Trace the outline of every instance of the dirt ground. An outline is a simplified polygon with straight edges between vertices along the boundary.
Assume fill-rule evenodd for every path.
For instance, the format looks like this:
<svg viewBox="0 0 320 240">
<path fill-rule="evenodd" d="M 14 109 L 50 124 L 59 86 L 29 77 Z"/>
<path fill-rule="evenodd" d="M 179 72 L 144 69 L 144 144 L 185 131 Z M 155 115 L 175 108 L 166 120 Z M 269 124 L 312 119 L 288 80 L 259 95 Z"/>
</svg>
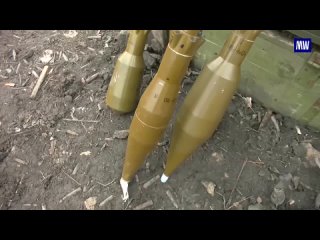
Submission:
<svg viewBox="0 0 320 240">
<path fill-rule="evenodd" d="M 190 159 L 164 184 L 158 180 L 146 189 L 142 186 L 150 179 L 162 173 L 173 121 L 172 120 L 163 140 L 165 145 L 158 146 L 146 160 L 145 164 L 129 187 L 130 197 L 129 201 L 123 202 L 121 197 L 122 193 L 119 183 L 127 139 L 111 139 L 115 131 L 129 129 L 133 113 L 122 116 L 114 113 L 104 105 L 105 96 L 112 73 L 115 61 L 125 46 L 125 39 L 116 31 L 105 30 L 97 31 L 55 31 L 22 31 L 0 31 L 0 209 L 87 209 L 95 205 L 94 209 L 133 209 L 151 199 L 153 204 L 143 209 L 206 209 L 211 210 L 232 209 L 317 209 L 320 201 L 320 169 L 317 164 L 320 160 L 320 132 L 274 112 L 274 119 L 267 121 L 265 126 L 258 128 L 267 111 L 261 104 L 252 100 L 252 108 L 248 107 L 244 97 L 251 97 L 236 94 L 221 124 L 213 137 L 196 151 Z M 148 48 L 145 54 L 148 59 L 143 81 L 142 92 L 154 75 L 160 62 L 161 55 L 154 52 L 154 48 Z M 30 95 L 45 63 L 44 52 L 49 49 L 53 51 L 53 59 L 49 64 L 48 73 L 35 99 L 31 99 Z M 179 95 L 178 108 L 197 76 L 197 68 L 187 74 Z M 99 73 L 97 78 L 88 83 L 81 82 L 96 73 Z M 175 203 L 167 195 L 168 190 L 172 193 Z"/>
</svg>

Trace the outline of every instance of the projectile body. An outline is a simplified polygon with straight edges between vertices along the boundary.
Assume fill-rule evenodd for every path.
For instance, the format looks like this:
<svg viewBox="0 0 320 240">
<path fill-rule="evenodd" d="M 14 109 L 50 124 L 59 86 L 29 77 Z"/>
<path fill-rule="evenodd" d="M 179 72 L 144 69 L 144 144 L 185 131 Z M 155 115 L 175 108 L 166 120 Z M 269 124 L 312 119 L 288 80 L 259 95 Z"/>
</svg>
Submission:
<svg viewBox="0 0 320 240">
<path fill-rule="evenodd" d="M 164 173 L 161 178 L 161 182 L 166 182 L 168 178 L 184 160 L 185 160 L 202 144 L 211 137 L 221 121 L 228 106 L 238 86 L 240 79 L 240 67 L 242 63 L 260 31 L 256 30 L 237 30 L 232 32 L 226 41 L 222 50 L 217 58 L 206 65 L 196 80 L 185 99 L 177 115 L 176 121 L 174 126 L 172 135 Z"/>
<path fill-rule="evenodd" d="M 121 113 L 127 113 L 133 111 L 137 105 L 138 102 L 143 73 L 145 64 L 144 65 L 143 53 L 149 31 L 150 30 L 130 30 L 127 46 L 125 50 L 119 57 L 116 63 L 113 74 L 108 87 L 106 98 L 106 105 L 115 111 Z"/>
<path fill-rule="evenodd" d="M 160 140 L 171 118 L 176 105 L 176 101 L 182 80 L 186 72 L 190 62 L 193 56 L 199 47 L 203 42 L 202 38 L 198 36 L 199 30 L 187 30 L 183 31 L 176 31 L 173 36 L 167 47 L 157 73 L 143 94 L 140 100 L 130 127 L 129 135 L 124 164 L 121 181 L 120 182 L 122 186 L 125 200 L 125 192 L 127 193 L 126 187 L 143 163 L 146 157 Z"/>
</svg>

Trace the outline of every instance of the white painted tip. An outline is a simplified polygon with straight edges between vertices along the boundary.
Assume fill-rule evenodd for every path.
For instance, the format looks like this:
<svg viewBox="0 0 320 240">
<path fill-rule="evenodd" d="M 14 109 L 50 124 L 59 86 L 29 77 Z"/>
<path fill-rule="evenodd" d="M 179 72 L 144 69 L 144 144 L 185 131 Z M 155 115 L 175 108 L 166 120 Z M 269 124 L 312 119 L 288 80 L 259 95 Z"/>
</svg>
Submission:
<svg viewBox="0 0 320 240">
<path fill-rule="evenodd" d="M 124 179 L 121 178 L 120 180 L 120 184 L 123 192 L 123 196 L 122 197 L 123 201 L 127 201 L 129 198 L 128 190 L 128 186 L 129 182 L 124 180 Z"/>
<path fill-rule="evenodd" d="M 162 183 L 165 183 L 168 179 L 169 177 L 164 174 L 162 174 L 161 179 L 160 179 Z"/>
</svg>

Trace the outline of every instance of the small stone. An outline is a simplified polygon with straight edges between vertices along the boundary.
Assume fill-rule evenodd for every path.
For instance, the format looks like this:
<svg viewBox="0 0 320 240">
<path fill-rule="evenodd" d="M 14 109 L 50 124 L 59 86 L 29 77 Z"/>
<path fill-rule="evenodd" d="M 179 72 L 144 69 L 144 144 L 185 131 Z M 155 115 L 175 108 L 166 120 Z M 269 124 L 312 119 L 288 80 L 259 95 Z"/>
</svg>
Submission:
<svg viewBox="0 0 320 240">
<path fill-rule="evenodd" d="M 150 53 L 150 56 L 154 58 L 155 60 L 159 62 L 161 59 L 161 55 L 152 53 Z"/>
<path fill-rule="evenodd" d="M 127 138 L 129 134 L 129 130 L 116 130 L 113 135 L 113 138 L 120 139 L 125 139 Z"/>
<path fill-rule="evenodd" d="M 152 79 L 150 74 L 145 74 L 143 77 L 143 85 L 146 86 L 149 84 Z"/>
<path fill-rule="evenodd" d="M 292 174 L 290 173 L 282 175 L 279 177 L 279 178 L 282 183 L 283 183 L 285 187 L 287 187 L 292 179 Z"/>
<path fill-rule="evenodd" d="M 297 142 L 294 142 L 292 146 L 293 150 L 295 155 L 299 157 L 305 157 L 306 155 L 307 150 L 306 149 L 302 144 L 298 144 Z"/>
<path fill-rule="evenodd" d="M 23 58 L 27 60 L 33 56 L 34 54 L 34 50 L 31 50 L 27 52 L 27 53 Z"/>
<path fill-rule="evenodd" d="M 151 69 L 151 68 L 155 67 L 156 63 L 156 59 L 151 56 L 149 52 L 145 51 L 144 50 L 143 56 L 145 63 L 145 65 L 147 69 Z"/>
<path fill-rule="evenodd" d="M 257 200 L 254 196 L 250 196 L 249 199 L 250 204 L 253 205 L 257 203 Z"/>
<path fill-rule="evenodd" d="M 185 85 L 193 84 L 194 83 L 194 79 L 193 81 L 192 79 L 187 77 L 183 82 L 184 86 Z"/>
<path fill-rule="evenodd" d="M 265 169 L 261 169 L 258 174 L 259 176 L 263 177 L 267 174 L 266 173 Z"/>
<path fill-rule="evenodd" d="M 261 204 L 262 202 L 262 201 L 261 197 L 258 196 L 256 201 L 257 201 L 258 204 Z"/>
<path fill-rule="evenodd" d="M 270 166 L 268 169 L 269 171 L 273 173 L 280 174 L 279 170 L 275 167 L 274 166 Z"/>
<path fill-rule="evenodd" d="M 157 53 L 161 53 L 163 49 L 161 45 L 157 39 L 152 39 L 151 41 L 150 48 L 151 48 L 153 52 Z"/>
<path fill-rule="evenodd" d="M 277 207 L 282 204 L 285 200 L 285 194 L 283 189 L 281 188 L 279 188 L 275 187 L 271 195 L 271 200 L 275 205 Z"/>
<path fill-rule="evenodd" d="M 72 96 L 68 95 L 67 94 L 64 98 L 65 102 L 70 103 L 72 102 Z"/>
</svg>

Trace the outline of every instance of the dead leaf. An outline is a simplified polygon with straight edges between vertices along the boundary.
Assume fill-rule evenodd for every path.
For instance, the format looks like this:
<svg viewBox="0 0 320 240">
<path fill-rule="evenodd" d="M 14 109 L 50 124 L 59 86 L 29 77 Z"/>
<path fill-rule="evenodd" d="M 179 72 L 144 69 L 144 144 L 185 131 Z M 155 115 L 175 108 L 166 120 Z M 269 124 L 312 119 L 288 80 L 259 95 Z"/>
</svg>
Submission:
<svg viewBox="0 0 320 240">
<path fill-rule="evenodd" d="M 87 210 L 94 210 L 95 206 L 97 201 L 96 202 L 97 198 L 95 197 L 92 197 L 88 198 L 88 199 L 84 201 L 85 206 Z"/>
<path fill-rule="evenodd" d="M 248 108 L 252 108 L 252 98 L 250 97 L 243 97 L 244 101 L 245 101 L 246 105 Z"/>
<path fill-rule="evenodd" d="M 216 185 L 212 182 L 205 181 L 201 181 L 201 183 L 206 189 L 209 195 L 210 194 L 213 198 L 214 194 Z"/>
<path fill-rule="evenodd" d="M 75 30 L 69 30 L 69 32 L 68 33 L 64 33 L 63 35 L 68 38 L 73 38 L 77 36 L 78 34 L 79 33 Z"/>
<path fill-rule="evenodd" d="M 307 149 L 306 158 L 309 162 L 312 167 L 314 167 L 318 166 L 320 169 L 320 152 L 311 145 L 311 143 L 303 143 L 303 146 Z"/>
</svg>

